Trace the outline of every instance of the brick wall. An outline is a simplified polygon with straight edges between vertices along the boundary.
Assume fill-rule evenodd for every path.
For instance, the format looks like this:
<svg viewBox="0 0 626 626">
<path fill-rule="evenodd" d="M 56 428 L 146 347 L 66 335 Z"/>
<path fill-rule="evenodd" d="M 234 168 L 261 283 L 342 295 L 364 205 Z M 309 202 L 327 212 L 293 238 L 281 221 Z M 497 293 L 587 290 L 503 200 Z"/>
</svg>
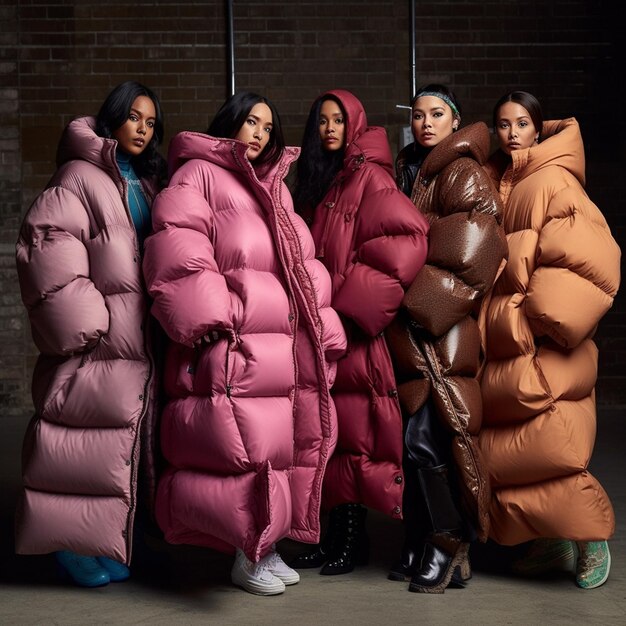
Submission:
<svg viewBox="0 0 626 626">
<path fill-rule="evenodd" d="M 29 338 L 24 336 L 24 316 L 15 276 L 15 234 L 21 220 L 22 208 L 20 199 L 21 177 L 22 172 L 19 127 L 18 70 L 18 45 L 19 41 L 17 12 L 15 7 L 1 5 L 0 10 L 0 409 L 3 414 L 24 414 L 28 398 L 24 391 L 29 382 L 30 366 L 28 355 L 31 350 Z"/>
<path fill-rule="evenodd" d="M 4 0 L 0 12 L 0 406 L 4 415 L 20 415 L 30 411 L 30 375 L 35 354 L 18 292 L 14 266 L 14 245 L 21 216 L 53 172 L 56 146 L 64 125 L 76 115 L 94 114 L 111 87 L 131 77 L 151 86 L 162 98 L 166 119 L 166 142 L 178 130 L 204 130 L 228 91 L 226 4 L 222 1 L 126 1 Z M 619 160 L 625 151 L 621 107 L 624 75 L 617 58 L 619 20 L 609 1 L 467 0 L 416 1 L 416 83 L 436 81 L 452 85 L 464 105 L 464 121 L 489 120 L 492 105 L 505 89 L 523 87 L 539 95 L 548 118 L 575 116 L 581 121 L 588 157 L 588 191 L 603 209 L 619 241 L 624 243 L 624 178 Z M 395 104 L 406 104 L 410 97 L 408 0 L 314 1 L 234 0 L 236 88 L 257 90 L 277 102 L 288 142 L 298 144 L 309 105 L 321 91 L 338 86 L 352 90 L 363 100 L 371 123 L 387 126 L 393 151 L 408 115 Z M 624 301 L 621 295 L 597 332 L 601 353 L 598 402 L 626 405 Z"/>
</svg>

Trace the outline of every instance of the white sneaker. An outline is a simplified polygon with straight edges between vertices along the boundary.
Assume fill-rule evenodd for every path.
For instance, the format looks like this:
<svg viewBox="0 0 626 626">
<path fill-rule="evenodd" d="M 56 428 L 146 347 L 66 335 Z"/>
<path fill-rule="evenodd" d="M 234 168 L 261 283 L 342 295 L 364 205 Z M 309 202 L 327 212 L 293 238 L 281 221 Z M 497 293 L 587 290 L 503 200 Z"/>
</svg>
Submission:
<svg viewBox="0 0 626 626">
<path fill-rule="evenodd" d="M 294 585 L 300 581 L 300 576 L 298 572 L 287 565 L 282 559 L 275 549 L 275 546 L 272 546 L 272 551 L 260 561 L 265 563 L 268 569 L 274 576 L 278 578 L 286 585 Z"/>
<path fill-rule="evenodd" d="M 237 549 L 234 563 L 231 572 L 231 579 L 234 584 L 253 594 L 260 595 L 277 595 L 285 592 L 285 585 L 282 580 L 274 575 L 270 570 L 264 558 L 257 563 L 252 563 L 239 548 Z"/>
</svg>

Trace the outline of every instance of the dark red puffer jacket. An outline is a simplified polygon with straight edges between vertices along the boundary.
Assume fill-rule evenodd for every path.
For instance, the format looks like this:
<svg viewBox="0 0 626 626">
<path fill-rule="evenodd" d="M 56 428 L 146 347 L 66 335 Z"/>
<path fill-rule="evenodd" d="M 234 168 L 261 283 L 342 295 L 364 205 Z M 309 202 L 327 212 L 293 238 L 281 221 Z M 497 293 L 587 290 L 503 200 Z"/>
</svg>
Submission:
<svg viewBox="0 0 626 626">
<path fill-rule="evenodd" d="M 322 96 L 332 95 L 339 99 L 346 113 L 346 147 L 344 165 L 327 194 L 315 209 L 312 226 L 317 255 L 328 269 L 332 280 L 332 306 L 343 316 L 348 336 L 348 353 L 338 364 L 337 378 L 333 390 L 339 425 L 337 448 L 328 465 L 323 488 L 323 504 L 325 508 L 348 502 L 361 503 L 394 517 L 402 516 L 402 422 L 392 365 L 383 332 L 396 314 L 405 292 L 424 263 L 426 257 L 428 225 L 424 218 L 397 188 L 392 173 L 392 159 L 384 128 L 368 127 L 363 106 L 352 93 L 342 90 L 336 90 Z"/>
</svg>

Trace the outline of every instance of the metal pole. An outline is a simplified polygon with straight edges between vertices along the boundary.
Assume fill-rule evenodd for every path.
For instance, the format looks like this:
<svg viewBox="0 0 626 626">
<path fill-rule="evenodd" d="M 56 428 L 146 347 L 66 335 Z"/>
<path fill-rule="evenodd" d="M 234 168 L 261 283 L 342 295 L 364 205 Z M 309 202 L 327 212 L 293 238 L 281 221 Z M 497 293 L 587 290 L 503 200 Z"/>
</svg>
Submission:
<svg viewBox="0 0 626 626">
<path fill-rule="evenodd" d="M 232 96 L 235 92 L 235 63 L 234 40 L 234 23 L 233 0 L 226 0 L 227 26 L 228 63 L 229 81 L 229 92 L 227 95 Z"/>
<path fill-rule="evenodd" d="M 410 24 L 410 67 L 411 91 L 409 99 L 411 100 L 415 94 L 417 89 L 416 80 L 416 36 L 415 32 L 416 24 L 416 17 L 415 0 L 409 0 L 410 8 L 410 16 L 409 20 Z"/>
</svg>

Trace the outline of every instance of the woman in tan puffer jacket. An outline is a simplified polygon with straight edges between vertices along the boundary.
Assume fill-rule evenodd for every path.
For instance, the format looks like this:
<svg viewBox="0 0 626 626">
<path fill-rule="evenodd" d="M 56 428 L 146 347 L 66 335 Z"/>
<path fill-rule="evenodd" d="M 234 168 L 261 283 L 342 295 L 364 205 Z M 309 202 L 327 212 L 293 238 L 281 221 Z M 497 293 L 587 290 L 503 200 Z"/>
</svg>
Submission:
<svg viewBox="0 0 626 626">
<path fill-rule="evenodd" d="M 614 512 L 606 492 L 588 470 L 596 432 L 595 390 L 598 350 L 592 338 L 599 321 L 611 306 L 620 281 L 620 251 L 602 214 L 584 191 L 585 175 L 584 147 L 576 119 L 543 122 L 539 101 L 528 92 L 512 91 L 501 98 L 494 110 L 494 123 L 501 149 L 488 161 L 487 170 L 499 189 L 505 208 L 503 222 L 509 245 L 509 261 L 495 287 L 489 306 L 485 308 L 487 362 L 482 379 L 484 427 L 479 440 L 489 469 L 493 492 L 490 535 L 498 544 L 513 545 L 539 538 L 562 538 L 579 542 L 577 584 L 585 589 L 599 586 L 607 579 L 611 562 L 606 541 L 614 532 Z M 552 549 L 547 542 L 538 542 L 532 556 L 541 562 L 541 546 Z M 562 556 L 572 555 L 572 544 L 566 543 Z"/>
<path fill-rule="evenodd" d="M 477 376 L 480 364 L 480 337 L 474 311 L 492 286 L 507 251 L 500 220 L 501 205 L 497 192 L 482 168 L 489 152 L 490 140 L 487 125 L 478 122 L 459 131 L 460 108 L 454 94 L 443 85 L 433 84 L 419 90 L 412 103 L 412 130 L 416 141 L 405 148 L 397 158 L 397 182 L 431 224 L 427 262 L 404 297 L 402 312 L 386 332 L 395 367 L 405 426 L 404 470 L 405 478 L 404 501 L 405 543 L 400 561 L 389 572 L 391 580 L 405 580 L 411 576 L 410 592 L 442 593 L 451 582 L 461 586 L 470 575 L 467 553 L 470 539 L 476 536 L 485 541 L 488 531 L 489 484 L 476 439 L 482 422 L 481 394 Z"/>
</svg>

